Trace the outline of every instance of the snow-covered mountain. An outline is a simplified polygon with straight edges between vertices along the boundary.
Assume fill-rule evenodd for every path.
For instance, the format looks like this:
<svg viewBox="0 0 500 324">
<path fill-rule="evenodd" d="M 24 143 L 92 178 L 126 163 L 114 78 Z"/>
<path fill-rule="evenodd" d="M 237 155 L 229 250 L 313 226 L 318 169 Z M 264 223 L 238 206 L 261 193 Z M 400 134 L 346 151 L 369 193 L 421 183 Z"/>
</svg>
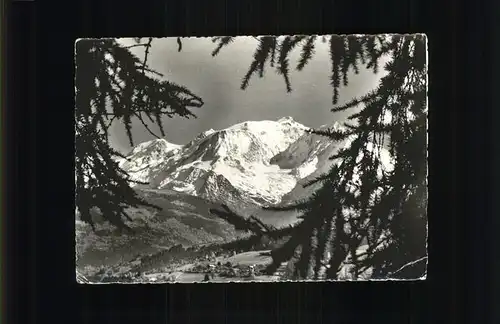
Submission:
<svg viewBox="0 0 500 324">
<path fill-rule="evenodd" d="M 329 137 L 308 133 L 306 133 L 295 142 L 291 144 L 288 148 L 274 157 L 271 162 L 283 168 L 290 168 L 299 172 L 298 176 L 297 185 L 289 192 L 282 196 L 281 203 L 286 204 L 303 198 L 309 196 L 317 189 L 317 185 L 305 187 L 302 185 L 328 172 L 333 165 L 339 161 L 328 159 L 335 154 L 342 148 L 349 144 L 349 140 L 338 142 L 333 142 Z M 337 122 L 332 125 L 325 125 L 319 128 L 325 130 L 329 129 L 336 130 L 344 130 L 346 129 Z"/>
<path fill-rule="evenodd" d="M 125 160 L 120 161 L 121 167 L 130 174 L 133 180 L 149 183 L 149 187 L 157 189 L 170 189 L 214 200 L 226 199 L 247 200 L 260 204 L 280 202 L 282 196 L 293 189 L 298 178 L 293 169 L 281 169 L 278 165 L 270 163 L 272 158 L 287 148 L 305 133 L 306 127 L 296 122 L 291 118 L 283 118 L 277 121 L 250 121 L 238 124 L 223 130 L 209 130 L 199 135 L 186 145 L 174 145 L 163 139 L 157 139 L 137 145 Z"/>
<path fill-rule="evenodd" d="M 247 202 L 253 205 L 276 204 L 303 198 L 315 188 L 303 188 L 303 183 L 324 173 L 336 162 L 328 159 L 348 142 L 333 142 L 328 138 L 306 132 L 307 127 L 295 121 L 290 116 L 274 121 L 251 121 L 240 123 L 223 130 L 210 130 L 200 134 L 186 145 L 173 144 L 164 139 L 157 139 L 140 144 L 133 149 L 126 159 L 120 161 L 120 166 L 129 173 L 133 180 L 149 183 L 146 187 L 157 189 L 168 189 L 201 197 L 217 202 L 223 202 L 231 206 Z M 339 129 L 343 127 L 336 123 L 322 127 Z"/>
</svg>

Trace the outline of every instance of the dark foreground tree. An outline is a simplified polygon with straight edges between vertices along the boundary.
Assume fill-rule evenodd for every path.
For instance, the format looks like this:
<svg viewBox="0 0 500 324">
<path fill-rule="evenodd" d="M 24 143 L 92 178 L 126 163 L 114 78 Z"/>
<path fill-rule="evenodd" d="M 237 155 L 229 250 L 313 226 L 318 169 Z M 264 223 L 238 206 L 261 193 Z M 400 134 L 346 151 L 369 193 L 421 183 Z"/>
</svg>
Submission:
<svg viewBox="0 0 500 324">
<path fill-rule="evenodd" d="M 303 221 L 295 228 L 291 237 L 283 246 L 272 253 L 274 263 L 267 269 L 272 273 L 285 261 L 295 259 L 295 278 L 320 278 L 337 279 L 342 265 L 351 264 L 352 278 L 357 279 L 368 269 L 372 271 L 372 278 L 417 278 L 425 274 L 427 233 L 426 224 L 427 182 L 426 144 L 427 122 L 426 77 L 426 40 L 424 35 L 401 36 L 397 35 L 391 37 L 383 36 L 343 37 L 333 36 L 322 39 L 329 42 L 331 65 L 331 83 L 333 90 L 333 105 L 337 104 L 341 85 L 348 86 L 348 72 L 351 68 L 357 74 L 361 65 L 377 72 L 379 59 L 385 55 L 391 56 L 384 68 L 388 73 L 375 90 L 340 107 L 335 107 L 331 111 L 342 111 L 357 107 L 362 109 L 348 117 L 351 123 L 345 123 L 345 130 L 311 131 L 313 133 L 331 137 L 334 141 L 349 140 L 350 144 L 332 157 L 337 162 L 328 174 L 312 182 L 323 182 L 322 187 L 308 200 L 291 207 L 301 211 Z M 280 37 L 267 36 L 259 38 L 253 61 L 247 73 L 243 78 L 241 88 L 246 89 L 252 76 L 257 72 L 262 77 L 266 68 L 274 68 L 284 79 L 287 91 L 291 91 L 289 54 L 294 47 L 301 46 L 301 57 L 295 69 L 301 71 L 313 56 L 316 36 L 294 36 Z M 220 44 L 213 55 L 232 41 L 230 37 L 213 39 Z M 356 252 L 363 242 L 369 247 L 362 253 Z M 389 158 L 384 159 L 384 147 L 388 147 Z"/>
<path fill-rule="evenodd" d="M 75 134 L 76 208 L 81 220 L 94 226 L 90 210 L 98 208 L 104 219 L 120 228 L 129 229 L 123 221 L 129 217 L 126 211 L 128 207 L 147 206 L 154 207 L 138 196 L 134 190 L 129 186 L 130 180 L 127 174 L 121 170 L 116 159 L 123 156 L 110 146 L 108 133 L 110 125 L 116 120 L 123 123 L 131 145 L 133 141 L 131 130 L 132 118 L 137 118 L 154 137 L 165 136 L 165 132 L 161 118 L 165 116 L 172 117 L 176 115 L 188 118 L 196 116 L 189 109 L 203 106 L 203 100 L 184 87 L 161 79 L 162 75 L 150 69 L 146 63 L 152 42 L 152 37 L 143 43 L 141 39 L 136 39 L 136 44 L 128 47 L 122 45 L 115 40 L 111 39 L 79 40 L 75 46 L 75 84 L 76 88 L 75 105 Z M 132 54 L 129 47 L 144 46 L 145 54 L 143 60 Z M 159 126 L 161 135 L 154 134 L 147 125 L 145 118 Z"/>
</svg>

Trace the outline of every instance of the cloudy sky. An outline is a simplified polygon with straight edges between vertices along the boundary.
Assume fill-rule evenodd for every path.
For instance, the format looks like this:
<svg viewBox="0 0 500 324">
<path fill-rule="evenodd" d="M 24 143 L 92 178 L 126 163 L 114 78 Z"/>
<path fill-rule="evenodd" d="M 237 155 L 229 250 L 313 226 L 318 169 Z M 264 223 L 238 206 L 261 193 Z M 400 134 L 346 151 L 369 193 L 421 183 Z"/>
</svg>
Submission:
<svg viewBox="0 0 500 324">
<path fill-rule="evenodd" d="M 252 37 L 238 37 L 233 43 L 221 50 L 218 56 L 212 58 L 211 53 L 215 47 L 210 38 L 184 38 L 182 51 L 178 53 L 176 38 L 166 38 L 154 39 L 148 59 L 148 63 L 151 68 L 163 74 L 166 79 L 185 86 L 204 100 L 204 106 L 194 111 L 198 119 L 187 119 L 179 117 L 164 119 L 167 141 L 178 144 L 185 144 L 198 134 L 208 129 L 222 129 L 243 121 L 254 120 L 276 120 L 285 116 L 291 116 L 297 121 L 307 126 L 316 127 L 336 121 L 342 121 L 352 112 L 332 114 L 332 89 L 329 83 L 330 65 L 327 45 L 318 38 L 314 57 L 303 71 L 291 71 L 292 93 L 287 93 L 282 76 L 278 75 L 272 70 L 268 70 L 263 78 L 253 77 L 247 90 L 240 90 L 241 81 L 249 67 L 258 42 Z M 339 104 L 364 94 L 376 86 L 382 74 L 376 75 L 371 71 L 361 69 L 357 76 L 352 71 L 349 77 L 349 86 L 341 88 Z M 131 150 L 122 124 L 116 122 L 111 129 L 111 142 L 113 146 L 124 153 Z M 135 144 L 154 139 L 138 121 L 133 121 L 133 132 Z M 301 51 L 295 50 L 291 55 L 291 67 L 295 68 Z M 130 49 L 141 58 L 144 56 L 144 48 L 136 47 Z M 129 45 L 135 42 L 131 39 L 121 39 L 120 42 Z M 150 126 L 155 133 L 160 134 L 156 127 Z"/>
</svg>

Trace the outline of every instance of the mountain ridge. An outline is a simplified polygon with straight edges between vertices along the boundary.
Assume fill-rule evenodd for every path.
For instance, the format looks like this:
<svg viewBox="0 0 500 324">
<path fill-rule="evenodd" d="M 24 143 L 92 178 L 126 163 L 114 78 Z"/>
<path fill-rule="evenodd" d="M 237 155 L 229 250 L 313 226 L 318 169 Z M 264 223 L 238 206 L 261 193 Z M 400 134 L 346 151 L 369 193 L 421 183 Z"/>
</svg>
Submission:
<svg viewBox="0 0 500 324">
<path fill-rule="evenodd" d="M 209 130 L 202 133 L 185 145 L 178 145 L 170 143 L 164 139 L 156 139 L 137 145 L 126 158 L 119 161 L 120 166 L 136 181 L 150 183 L 146 187 L 158 189 L 169 189 L 216 200 L 220 193 L 211 189 L 223 187 L 227 189 L 226 194 L 239 196 L 258 204 L 277 203 L 283 194 L 291 190 L 296 184 L 297 176 L 290 171 L 285 171 L 270 162 L 273 157 L 283 151 L 305 133 L 308 128 L 288 117 L 273 121 L 246 121 L 221 130 Z"/>
<path fill-rule="evenodd" d="M 224 203 L 231 207 L 238 209 L 247 204 L 251 207 L 287 204 L 306 198 L 314 192 L 320 184 L 308 187 L 302 185 L 328 172 L 339 161 L 329 159 L 341 149 L 349 146 L 354 138 L 352 136 L 342 141 L 334 141 L 328 137 L 308 132 L 310 128 L 299 123 L 289 116 L 273 121 L 268 120 L 243 122 L 221 130 L 209 130 L 201 133 L 188 143 L 184 145 L 173 144 L 164 139 L 156 139 L 137 145 L 125 159 L 119 161 L 121 167 L 136 181 L 149 183 L 149 185 L 131 185 L 140 188 L 166 189 L 204 198 L 214 202 Z M 332 129 L 338 131 L 345 131 L 345 127 L 337 122 L 319 127 L 320 130 Z"/>
</svg>

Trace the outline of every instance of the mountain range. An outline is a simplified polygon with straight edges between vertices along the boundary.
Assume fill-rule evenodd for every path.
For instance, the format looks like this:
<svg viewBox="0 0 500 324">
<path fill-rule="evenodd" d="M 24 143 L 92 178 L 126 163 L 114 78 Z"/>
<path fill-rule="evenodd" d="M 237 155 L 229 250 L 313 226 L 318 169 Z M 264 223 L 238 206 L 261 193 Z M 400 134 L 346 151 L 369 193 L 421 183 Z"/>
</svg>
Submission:
<svg viewBox="0 0 500 324">
<path fill-rule="evenodd" d="M 126 158 L 119 161 L 120 166 L 136 181 L 148 183 L 148 185 L 134 185 L 138 188 L 167 189 L 207 199 L 213 202 L 225 203 L 231 207 L 273 205 L 305 198 L 309 192 L 302 187 L 303 183 L 327 171 L 335 162 L 328 158 L 346 144 L 345 142 L 336 143 L 325 137 L 306 132 L 308 128 L 289 117 L 285 117 L 275 121 L 247 121 L 222 130 L 207 130 L 185 145 L 172 144 L 165 139 L 156 139 L 136 145 Z M 321 128 L 343 129 L 341 125 L 335 123 Z"/>
</svg>

